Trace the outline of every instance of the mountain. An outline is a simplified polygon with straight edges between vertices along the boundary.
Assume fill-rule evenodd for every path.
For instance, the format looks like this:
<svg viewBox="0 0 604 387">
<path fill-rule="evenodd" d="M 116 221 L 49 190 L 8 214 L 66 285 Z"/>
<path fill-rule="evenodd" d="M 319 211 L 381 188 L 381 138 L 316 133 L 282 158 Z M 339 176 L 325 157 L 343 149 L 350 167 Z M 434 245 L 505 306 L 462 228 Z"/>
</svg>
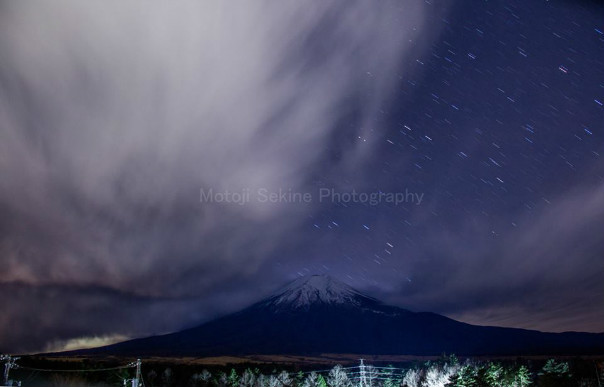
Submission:
<svg viewBox="0 0 604 387">
<path fill-rule="evenodd" d="M 315 275 L 308 277 L 302 277 L 294 281 L 284 288 L 280 290 L 273 296 L 257 304 L 258 307 L 270 309 L 274 312 L 281 312 L 293 310 L 307 310 L 314 306 L 323 305 L 329 305 L 343 307 L 368 307 L 375 306 L 380 303 L 372 298 L 364 295 L 348 285 L 334 280 L 328 276 L 320 275 Z"/>
<path fill-rule="evenodd" d="M 454 353 L 460 355 L 523 355 L 604 354 L 604 334 L 570 332 L 562 333 L 546 333 L 530 330 L 469 325 L 434 313 L 418 313 L 387 305 L 327 276 L 310 276 L 298 279 L 268 298 L 240 311 L 180 332 L 132 340 L 99 348 L 75 351 L 79 354 L 102 354 L 140 356 L 205 356 L 271 354 L 317 355 L 325 353 L 392 355 L 438 355 L 444 353 Z"/>
</svg>

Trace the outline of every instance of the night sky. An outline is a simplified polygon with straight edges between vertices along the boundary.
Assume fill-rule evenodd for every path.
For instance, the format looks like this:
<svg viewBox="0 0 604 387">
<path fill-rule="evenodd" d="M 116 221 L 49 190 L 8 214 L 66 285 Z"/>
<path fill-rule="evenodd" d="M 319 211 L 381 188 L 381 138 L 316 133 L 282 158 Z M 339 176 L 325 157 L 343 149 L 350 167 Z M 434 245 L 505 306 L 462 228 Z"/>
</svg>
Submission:
<svg viewBox="0 0 604 387">
<path fill-rule="evenodd" d="M 600 1 L 378 1 L 254 2 L 142 3 L 14 0 L 0 3 L 0 352 L 56 350 L 178 330 L 245 307 L 301 275 L 327 274 L 390 304 L 416 311 L 432 311 L 470 323 L 559 331 L 604 332 L 604 4 Z M 250 193 L 249 200 L 240 204 L 204 194 Z M 344 193 L 379 197 L 382 201 L 345 200 Z M 264 193 L 284 193 L 277 202 L 264 202 Z M 399 204 L 386 199 L 398 193 L 406 198 Z"/>
</svg>

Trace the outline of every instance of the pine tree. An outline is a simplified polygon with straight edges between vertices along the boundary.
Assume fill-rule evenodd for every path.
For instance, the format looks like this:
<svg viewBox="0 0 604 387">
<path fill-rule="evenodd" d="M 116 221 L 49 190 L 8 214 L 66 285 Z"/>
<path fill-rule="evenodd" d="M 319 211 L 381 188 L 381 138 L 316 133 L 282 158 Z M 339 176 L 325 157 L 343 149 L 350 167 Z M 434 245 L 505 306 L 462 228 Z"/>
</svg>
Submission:
<svg viewBox="0 0 604 387">
<path fill-rule="evenodd" d="M 235 369 L 233 367 L 233 370 L 232 368 L 228 377 L 228 385 L 231 387 L 239 387 L 239 378 Z"/>
<path fill-rule="evenodd" d="M 243 372 L 239 381 L 239 387 L 254 387 L 256 380 L 256 376 L 252 370 L 248 368 Z"/>
<path fill-rule="evenodd" d="M 267 387 L 268 385 L 268 378 L 263 374 L 259 374 L 256 379 L 256 387 Z"/>
<path fill-rule="evenodd" d="M 406 372 L 402 382 L 403 385 L 409 387 L 419 387 L 420 385 L 421 375 L 421 371 L 416 369 L 408 369 Z"/>
<path fill-rule="evenodd" d="M 328 373 L 327 384 L 331 387 L 351 387 L 352 384 L 346 373 L 341 365 L 337 365 Z"/>
<path fill-rule="evenodd" d="M 150 386 L 151 387 L 155 387 L 155 382 L 157 378 L 157 374 L 155 370 L 152 370 L 147 373 L 147 381 L 149 382 Z"/>
<path fill-rule="evenodd" d="M 162 374 L 162 386 L 164 387 L 168 387 L 172 385 L 172 372 L 171 368 L 166 368 Z"/>
<path fill-rule="evenodd" d="M 285 386 L 290 386 L 292 383 L 292 379 L 287 371 L 284 370 L 279 373 L 278 378 L 282 385 Z"/>
<path fill-rule="evenodd" d="M 191 376 L 191 385 L 194 386 L 207 386 L 207 385 L 211 378 L 211 374 L 208 370 L 204 369 L 201 373 L 196 373 Z"/>
<path fill-rule="evenodd" d="M 530 373 L 527 367 L 523 365 L 521 366 L 520 366 L 516 372 L 515 376 L 516 384 L 519 387 L 525 387 L 532 383 L 532 381 Z"/>
<path fill-rule="evenodd" d="M 503 379 L 503 367 L 498 363 L 494 363 L 490 362 L 485 371 L 485 380 L 488 386 L 493 387 L 501 387 Z"/>
<path fill-rule="evenodd" d="M 302 384 L 302 387 L 319 387 L 319 375 L 315 372 L 311 372 L 304 380 Z"/>
<path fill-rule="evenodd" d="M 549 359 L 544 366 L 539 374 L 539 385 L 546 387 L 556 387 L 561 386 L 563 387 L 569 385 L 572 376 L 570 372 L 570 368 L 568 362 L 558 362 L 554 359 Z"/>
<path fill-rule="evenodd" d="M 273 374 L 274 375 L 270 375 L 268 382 L 268 386 L 271 387 L 283 387 L 283 385 L 281 381 L 278 376 Z"/>
<path fill-rule="evenodd" d="M 304 379 L 304 373 L 301 371 L 299 371 L 296 375 L 295 382 L 295 384 L 297 387 L 301 387 L 303 385 Z"/>
<path fill-rule="evenodd" d="M 540 374 L 546 375 L 544 374 L 554 375 L 558 377 L 567 378 L 571 377 L 569 370 L 569 364 L 566 362 L 562 362 L 558 363 L 555 359 L 549 359 L 544 366 Z"/>
<path fill-rule="evenodd" d="M 457 372 L 458 366 L 454 365 L 450 365 L 447 363 L 442 363 L 442 365 L 435 363 L 426 371 L 424 380 L 421 386 L 430 387 L 444 387 L 450 384 L 451 379 Z"/>
<path fill-rule="evenodd" d="M 474 387 L 478 386 L 478 369 L 471 365 L 466 364 L 460 368 L 456 376 L 455 381 L 455 387 Z"/>
<path fill-rule="evenodd" d="M 220 372 L 217 376 L 214 382 L 214 384 L 218 387 L 228 387 L 229 383 L 228 377 L 225 372 Z"/>
</svg>

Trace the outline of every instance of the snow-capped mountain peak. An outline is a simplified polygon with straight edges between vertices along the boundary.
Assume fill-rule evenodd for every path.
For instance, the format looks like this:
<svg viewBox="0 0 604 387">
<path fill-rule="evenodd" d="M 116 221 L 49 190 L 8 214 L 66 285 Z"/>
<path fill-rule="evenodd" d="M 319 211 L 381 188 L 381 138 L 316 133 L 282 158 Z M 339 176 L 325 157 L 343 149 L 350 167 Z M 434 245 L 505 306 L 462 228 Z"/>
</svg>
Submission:
<svg viewBox="0 0 604 387">
<path fill-rule="evenodd" d="M 265 306 L 270 306 L 280 308 L 306 308 L 312 305 L 320 304 L 325 305 L 340 305 L 361 306 L 370 303 L 376 303 L 377 301 L 370 297 L 364 295 L 348 285 L 333 279 L 325 275 L 313 275 L 299 278 L 283 288 L 265 302 Z"/>
</svg>

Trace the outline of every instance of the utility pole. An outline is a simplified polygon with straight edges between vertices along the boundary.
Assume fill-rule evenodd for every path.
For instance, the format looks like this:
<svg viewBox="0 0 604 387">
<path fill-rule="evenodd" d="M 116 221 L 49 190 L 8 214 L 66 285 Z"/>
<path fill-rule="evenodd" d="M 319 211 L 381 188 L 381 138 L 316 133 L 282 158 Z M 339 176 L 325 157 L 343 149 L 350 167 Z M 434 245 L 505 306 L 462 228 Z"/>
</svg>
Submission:
<svg viewBox="0 0 604 387">
<path fill-rule="evenodd" d="M 10 369 L 11 357 L 10 355 L 2 355 L 0 358 L 1 360 L 5 361 L 3 383 L 5 386 L 8 385 L 8 381 L 9 373 Z"/>
<path fill-rule="evenodd" d="M 133 382 L 133 387 L 137 387 L 140 385 L 141 375 L 141 359 L 137 359 L 136 364 L 136 374 L 135 379 Z"/>
<path fill-rule="evenodd" d="M 129 383 L 131 387 L 138 387 L 142 386 L 141 379 L 142 381 L 141 370 L 141 365 L 142 363 L 140 359 L 137 359 L 136 362 L 132 362 L 128 364 L 128 367 L 136 367 L 136 373 L 135 378 L 129 379 L 123 379 L 123 386 L 126 387 Z"/>
<path fill-rule="evenodd" d="M 9 355 L 0 355 L 0 360 L 5 360 L 4 375 L 3 381 L 5 386 L 9 385 L 8 384 L 9 379 L 9 375 L 11 368 L 17 368 L 17 366 L 15 362 L 20 358 L 18 357 L 13 357 Z"/>
</svg>

